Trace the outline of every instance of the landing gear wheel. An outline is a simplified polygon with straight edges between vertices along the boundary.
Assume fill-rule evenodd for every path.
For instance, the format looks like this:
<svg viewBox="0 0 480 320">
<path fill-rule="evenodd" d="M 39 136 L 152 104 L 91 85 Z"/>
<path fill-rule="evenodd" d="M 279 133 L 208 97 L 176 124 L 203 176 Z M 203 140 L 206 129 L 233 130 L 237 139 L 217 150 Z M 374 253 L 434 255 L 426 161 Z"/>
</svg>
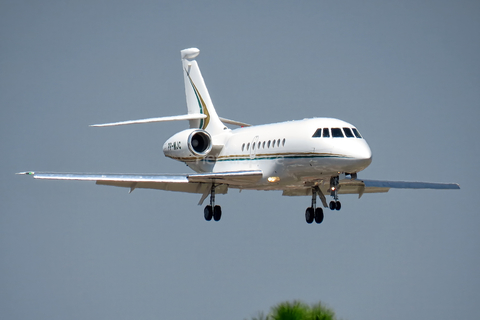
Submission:
<svg viewBox="0 0 480 320">
<path fill-rule="evenodd" d="M 211 220 L 213 216 L 212 206 L 211 205 L 207 205 L 204 209 L 204 216 L 206 221 L 211 221 Z"/>
<path fill-rule="evenodd" d="M 335 208 L 337 211 L 341 209 L 341 205 L 340 201 L 336 201 L 335 206 Z"/>
<path fill-rule="evenodd" d="M 215 221 L 219 221 L 221 218 L 222 213 L 221 208 L 220 206 L 216 205 L 215 204 L 214 209 L 213 217 Z"/>
<path fill-rule="evenodd" d="M 307 223 L 310 224 L 313 222 L 315 215 L 314 217 L 314 212 L 313 208 L 309 207 L 308 209 L 307 207 L 305 214 L 305 218 Z"/>
<path fill-rule="evenodd" d="M 319 224 L 323 221 L 324 217 L 323 210 L 322 208 L 316 208 L 315 211 L 315 221 L 318 225 Z"/>
<path fill-rule="evenodd" d="M 329 208 L 332 210 L 335 210 L 336 208 L 336 203 L 335 201 L 331 201 L 329 204 Z"/>
</svg>

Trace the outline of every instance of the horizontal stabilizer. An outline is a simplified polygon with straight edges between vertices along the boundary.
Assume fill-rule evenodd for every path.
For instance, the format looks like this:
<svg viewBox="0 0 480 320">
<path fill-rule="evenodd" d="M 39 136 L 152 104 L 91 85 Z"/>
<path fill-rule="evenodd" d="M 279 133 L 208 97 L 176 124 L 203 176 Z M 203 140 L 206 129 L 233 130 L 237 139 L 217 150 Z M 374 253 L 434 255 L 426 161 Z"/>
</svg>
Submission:
<svg viewBox="0 0 480 320">
<path fill-rule="evenodd" d="M 171 116 L 144 119 L 136 120 L 131 120 L 111 123 L 99 124 L 89 125 L 92 127 L 103 127 L 114 126 L 134 124 L 140 124 L 158 122 L 174 121 L 185 120 L 194 120 L 203 119 L 207 117 L 205 114 L 189 114 L 185 115 Z"/>
<path fill-rule="evenodd" d="M 220 117 L 220 120 L 224 123 L 228 124 L 235 125 L 243 127 L 247 127 L 252 126 L 249 124 L 237 121 L 224 118 Z"/>
</svg>

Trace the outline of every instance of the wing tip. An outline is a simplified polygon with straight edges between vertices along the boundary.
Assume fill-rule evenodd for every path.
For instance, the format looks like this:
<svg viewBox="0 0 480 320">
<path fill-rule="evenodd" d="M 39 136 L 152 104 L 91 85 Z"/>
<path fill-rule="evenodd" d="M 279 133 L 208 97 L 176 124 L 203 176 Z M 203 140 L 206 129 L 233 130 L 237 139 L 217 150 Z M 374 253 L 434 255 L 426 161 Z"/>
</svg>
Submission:
<svg viewBox="0 0 480 320">
<path fill-rule="evenodd" d="M 24 171 L 26 172 L 22 172 L 14 173 L 17 175 L 33 175 L 36 173 L 32 171 Z"/>
</svg>

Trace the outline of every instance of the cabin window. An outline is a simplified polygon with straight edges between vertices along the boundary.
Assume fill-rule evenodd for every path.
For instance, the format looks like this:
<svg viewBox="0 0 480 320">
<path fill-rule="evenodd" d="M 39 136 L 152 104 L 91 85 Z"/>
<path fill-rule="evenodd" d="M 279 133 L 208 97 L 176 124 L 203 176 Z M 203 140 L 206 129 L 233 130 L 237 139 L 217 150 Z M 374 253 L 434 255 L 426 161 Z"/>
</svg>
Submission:
<svg viewBox="0 0 480 320">
<path fill-rule="evenodd" d="M 341 128 L 333 128 L 331 129 L 332 133 L 332 137 L 335 138 L 343 138 L 344 136 L 342 131 Z"/>
<path fill-rule="evenodd" d="M 247 145 L 247 149 L 248 151 L 250 147 L 250 143 L 248 143 Z"/>
<path fill-rule="evenodd" d="M 261 145 L 261 142 L 258 142 L 257 149 L 260 149 Z"/>
<path fill-rule="evenodd" d="M 244 151 L 245 147 L 245 143 L 243 143 L 242 147 L 242 151 Z"/>
<path fill-rule="evenodd" d="M 356 137 L 358 138 L 362 138 L 362 137 L 359 132 L 356 128 L 353 128 L 353 131 Z"/>
<path fill-rule="evenodd" d="M 262 145 L 262 148 L 265 149 L 265 146 L 266 142 L 264 141 Z"/>
<path fill-rule="evenodd" d="M 321 137 L 322 131 L 321 127 L 320 129 L 317 129 L 313 135 L 312 137 Z"/>
<path fill-rule="evenodd" d="M 282 142 L 282 146 L 285 146 L 286 139 L 284 138 Z"/>
<path fill-rule="evenodd" d="M 254 143 L 256 142 L 252 143 L 252 150 L 255 150 L 255 147 L 256 143 Z"/>
<path fill-rule="evenodd" d="M 272 143 L 272 148 L 276 147 L 275 146 L 275 142 L 277 141 L 273 140 Z"/>
<path fill-rule="evenodd" d="M 281 140 L 279 138 L 277 141 L 277 146 L 280 147 Z"/>
<path fill-rule="evenodd" d="M 323 128 L 323 137 L 325 138 L 329 138 L 330 136 L 329 128 Z"/>
<path fill-rule="evenodd" d="M 269 139 L 267 146 L 267 148 L 270 148 L 271 141 Z"/>
<path fill-rule="evenodd" d="M 346 137 L 349 138 L 353 138 L 355 137 L 350 128 L 346 127 L 343 128 L 343 129 Z"/>
</svg>

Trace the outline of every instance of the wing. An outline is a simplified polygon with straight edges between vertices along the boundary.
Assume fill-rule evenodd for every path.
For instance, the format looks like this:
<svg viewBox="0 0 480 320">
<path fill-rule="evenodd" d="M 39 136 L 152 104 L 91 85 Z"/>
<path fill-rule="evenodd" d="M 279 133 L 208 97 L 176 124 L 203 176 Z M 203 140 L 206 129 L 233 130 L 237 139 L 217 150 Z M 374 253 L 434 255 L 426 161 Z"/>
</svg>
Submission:
<svg viewBox="0 0 480 320">
<path fill-rule="evenodd" d="M 346 179 L 341 181 L 340 182 L 339 194 L 358 194 L 360 198 L 364 193 L 381 193 L 388 192 L 391 188 L 402 189 L 460 189 L 459 185 L 455 183 L 441 183 L 419 182 L 395 181 L 371 180 L 350 180 Z"/>
<path fill-rule="evenodd" d="M 77 173 L 46 173 L 22 172 L 17 174 L 30 175 L 37 179 L 58 180 L 94 181 L 99 185 L 104 185 L 130 188 L 130 192 L 137 188 L 156 189 L 192 193 L 197 193 L 204 194 L 210 191 L 212 184 L 218 185 L 214 191 L 218 194 L 225 194 L 228 190 L 228 185 L 239 185 L 248 184 L 259 180 L 262 176 L 262 171 L 257 170 L 251 171 L 220 172 L 212 173 L 188 174 L 177 175 L 133 174 L 99 174 Z"/>
<path fill-rule="evenodd" d="M 374 188 L 391 188 L 414 189 L 460 189 L 459 184 L 455 183 L 441 183 L 419 182 L 395 181 L 370 180 L 369 180 L 362 180 L 367 188 L 369 187 Z"/>
<path fill-rule="evenodd" d="M 383 193 L 388 192 L 391 188 L 410 189 L 460 189 L 459 185 L 455 183 L 441 183 L 419 182 L 395 181 L 348 179 L 344 179 L 339 182 L 338 194 L 358 194 L 360 198 L 365 193 Z M 295 188 L 291 189 L 286 189 L 283 191 L 283 195 L 288 196 L 306 196 L 311 195 L 311 188 Z M 328 186 L 321 186 L 321 188 L 324 193 L 328 193 Z"/>
</svg>

